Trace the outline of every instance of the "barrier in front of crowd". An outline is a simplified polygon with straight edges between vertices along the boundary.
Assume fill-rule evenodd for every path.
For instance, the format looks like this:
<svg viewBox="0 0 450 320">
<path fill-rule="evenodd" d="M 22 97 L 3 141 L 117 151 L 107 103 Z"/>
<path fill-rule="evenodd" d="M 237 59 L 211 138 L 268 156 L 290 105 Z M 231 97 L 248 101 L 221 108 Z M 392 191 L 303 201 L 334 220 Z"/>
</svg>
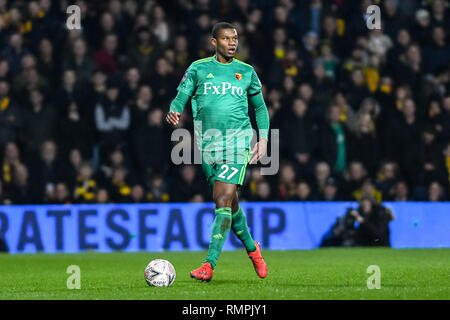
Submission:
<svg viewBox="0 0 450 320">
<path fill-rule="evenodd" d="M 0 206 L 0 240 L 3 238 L 10 253 L 59 252 L 73 253 L 91 250 L 105 252 L 120 250 L 125 251 L 160 251 L 203 250 L 208 248 L 210 234 L 214 217 L 214 205 L 210 203 L 172 203 L 170 204 L 132 204 Z M 343 215 L 348 207 L 358 207 L 356 202 L 249 202 L 240 204 L 247 216 L 250 229 L 254 237 L 265 249 L 282 250 L 318 248 L 322 238 L 335 222 L 337 217 Z M 450 203 L 403 202 L 401 203 L 384 203 L 393 211 L 395 218 L 390 224 L 391 246 L 395 248 L 427 248 L 450 247 L 450 234 L 447 229 L 450 224 Z M 230 236 L 225 245 L 223 250 L 231 250 L 242 247 L 239 241 L 230 231 Z"/>
</svg>

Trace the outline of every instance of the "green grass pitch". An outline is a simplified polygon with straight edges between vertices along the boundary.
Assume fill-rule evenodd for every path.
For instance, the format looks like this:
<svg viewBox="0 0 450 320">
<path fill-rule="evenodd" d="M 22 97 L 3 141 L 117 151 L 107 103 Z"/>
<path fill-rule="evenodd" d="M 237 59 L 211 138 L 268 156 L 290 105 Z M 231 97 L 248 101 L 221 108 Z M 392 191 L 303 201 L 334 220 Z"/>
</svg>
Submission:
<svg viewBox="0 0 450 320">
<path fill-rule="evenodd" d="M 199 282 L 189 277 L 189 270 L 199 267 L 207 252 L 115 253 L 49 254 L 26 254 L 16 255 L 0 254 L 0 299 L 176 299 L 188 300 L 219 299 L 235 300 L 240 299 L 281 299 L 285 300 L 314 299 L 441 299 L 449 300 L 450 296 L 450 249 L 415 249 L 359 248 L 345 249 L 341 248 L 300 251 L 275 251 L 263 250 L 263 254 L 268 264 L 269 272 L 267 279 L 260 279 L 256 276 L 251 263 L 243 250 L 222 252 L 212 281 L 208 283 Z M 149 287 L 144 280 L 144 270 L 148 262 L 156 258 L 168 259 L 174 266 L 177 274 L 174 284 L 168 288 Z M 81 290 L 69 290 L 66 286 L 67 279 L 70 275 L 66 273 L 68 265 L 79 265 L 81 272 Z M 378 265 L 381 271 L 381 288 L 369 290 L 367 286 L 367 280 L 370 275 L 366 272 L 369 265 Z"/>
</svg>

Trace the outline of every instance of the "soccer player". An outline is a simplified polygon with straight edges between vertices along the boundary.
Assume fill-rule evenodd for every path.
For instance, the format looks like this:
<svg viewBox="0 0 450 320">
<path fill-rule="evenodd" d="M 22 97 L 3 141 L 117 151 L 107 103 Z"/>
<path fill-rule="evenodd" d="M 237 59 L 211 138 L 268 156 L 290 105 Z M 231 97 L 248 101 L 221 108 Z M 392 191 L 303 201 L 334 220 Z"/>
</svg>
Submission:
<svg viewBox="0 0 450 320">
<path fill-rule="evenodd" d="M 266 154 L 269 125 L 269 115 L 261 91 L 261 84 L 253 67 L 234 58 L 238 43 L 238 34 L 233 25 L 222 21 L 213 26 L 211 42 L 215 49 L 215 56 L 198 60 L 192 63 L 185 73 L 177 89 L 177 96 L 172 102 L 166 117 L 167 122 L 176 126 L 186 103 L 191 99 L 195 131 L 202 157 L 202 169 L 213 192 L 213 198 L 215 205 L 215 216 L 208 253 L 203 265 L 190 273 L 191 277 L 203 281 L 210 281 L 219 256 L 230 230 L 232 230 L 244 245 L 259 277 L 263 278 L 267 277 L 267 266 L 262 257 L 260 245 L 253 240 L 248 228 L 245 214 L 239 206 L 237 188 L 242 185 L 247 164 L 257 162 Z M 251 160 L 249 154 L 252 128 L 248 113 L 248 102 L 254 106 L 260 139 L 250 152 Z"/>
</svg>

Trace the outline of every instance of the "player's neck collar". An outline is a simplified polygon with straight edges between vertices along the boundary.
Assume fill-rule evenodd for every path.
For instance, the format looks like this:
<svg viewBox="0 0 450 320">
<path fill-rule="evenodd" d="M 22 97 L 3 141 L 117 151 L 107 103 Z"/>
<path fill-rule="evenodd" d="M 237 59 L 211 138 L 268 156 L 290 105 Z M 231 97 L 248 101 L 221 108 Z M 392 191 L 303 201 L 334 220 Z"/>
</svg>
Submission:
<svg viewBox="0 0 450 320">
<path fill-rule="evenodd" d="M 214 62 L 219 64 L 222 65 L 226 65 L 224 66 L 229 65 L 230 65 L 234 63 L 235 59 L 233 56 L 233 60 L 231 62 L 227 63 L 222 63 L 217 60 L 216 55 L 217 54 L 214 54 L 213 59 Z"/>
</svg>

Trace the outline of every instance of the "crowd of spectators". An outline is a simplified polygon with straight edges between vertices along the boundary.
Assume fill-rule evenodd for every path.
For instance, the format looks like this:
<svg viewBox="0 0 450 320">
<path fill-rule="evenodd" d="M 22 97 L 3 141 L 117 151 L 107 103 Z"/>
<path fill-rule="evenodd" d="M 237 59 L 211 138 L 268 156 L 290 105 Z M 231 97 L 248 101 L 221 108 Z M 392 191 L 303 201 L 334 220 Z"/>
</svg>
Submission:
<svg viewBox="0 0 450 320">
<path fill-rule="evenodd" d="M 214 54 L 209 41 L 212 24 L 225 20 L 236 26 L 239 36 L 237 58 L 254 66 L 260 78 L 273 129 L 279 129 L 281 166 L 278 175 L 262 176 L 258 166 L 249 166 L 240 195 L 242 201 L 318 201 L 358 200 L 368 195 L 379 201 L 450 201 L 450 17 L 448 0 L 379 1 L 333 0 L 296 1 L 292 0 L 199 0 L 19 1 L 0 0 L 0 204 L 123 202 L 196 202 L 212 200 L 199 165 L 174 165 L 170 160 L 172 128 L 164 123 L 163 117 L 176 93 L 176 88 L 190 62 Z M 372 4 L 380 5 L 382 29 L 368 30 L 366 8 Z M 81 30 L 66 28 L 67 8 L 72 3 L 81 8 Z M 182 115 L 180 126 L 192 131 L 192 115 L 189 104 Z M 248 109 L 254 125 L 253 109 Z"/>
</svg>

